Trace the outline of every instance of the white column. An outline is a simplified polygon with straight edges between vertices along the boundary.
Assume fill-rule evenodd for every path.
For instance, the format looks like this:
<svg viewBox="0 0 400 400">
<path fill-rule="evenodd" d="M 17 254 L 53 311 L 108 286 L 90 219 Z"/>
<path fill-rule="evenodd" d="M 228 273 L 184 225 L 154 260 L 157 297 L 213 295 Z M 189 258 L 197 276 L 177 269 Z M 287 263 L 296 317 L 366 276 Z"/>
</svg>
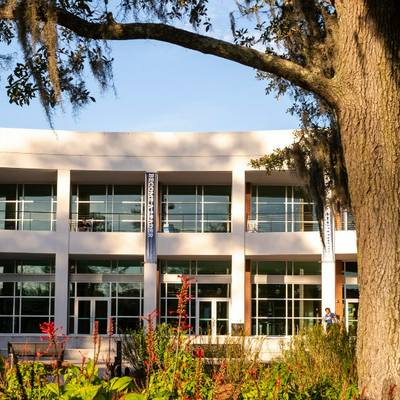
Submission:
<svg viewBox="0 0 400 400">
<path fill-rule="evenodd" d="M 69 238 L 70 230 L 69 226 L 70 208 L 70 170 L 58 170 L 57 177 L 57 201 L 56 224 L 56 234 L 58 238 L 58 243 L 55 258 L 55 322 L 56 326 L 62 328 L 63 333 L 67 333 L 68 319 L 68 307 L 69 301 L 68 296 L 69 276 L 68 272 L 69 260 Z"/>
<path fill-rule="evenodd" d="M 145 317 L 147 316 L 158 308 L 157 299 L 158 287 L 157 270 L 157 263 L 144 263 L 144 291 L 143 314 Z"/>
<path fill-rule="evenodd" d="M 321 273 L 322 295 L 322 315 L 324 315 L 324 311 L 328 306 L 335 314 L 336 300 L 336 277 L 335 254 L 335 245 L 334 241 L 335 229 L 332 209 L 328 205 L 324 211 L 323 234 L 325 245 L 323 249 L 321 263 Z"/>
<path fill-rule="evenodd" d="M 242 329 L 244 329 L 245 317 L 245 193 L 245 169 L 241 166 L 237 166 L 232 173 L 232 203 L 231 210 L 232 232 L 232 265 L 231 288 L 231 312 L 230 314 L 231 324 L 242 324 Z"/>
</svg>

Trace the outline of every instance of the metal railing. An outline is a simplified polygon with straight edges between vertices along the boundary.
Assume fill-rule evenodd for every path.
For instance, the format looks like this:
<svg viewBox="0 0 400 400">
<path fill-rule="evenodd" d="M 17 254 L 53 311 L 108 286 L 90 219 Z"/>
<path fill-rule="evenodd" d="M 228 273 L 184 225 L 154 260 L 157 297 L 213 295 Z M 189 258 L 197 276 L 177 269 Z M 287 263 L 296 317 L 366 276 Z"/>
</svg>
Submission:
<svg viewBox="0 0 400 400">
<path fill-rule="evenodd" d="M 310 231 L 318 231 L 318 222 L 311 214 L 309 218 L 304 218 L 306 217 L 305 213 L 259 213 L 256 215 L 252 215 L 247 222 L 247 232 L 287 232 Z"/>
<path fill-rule="evenodd" d="M 77 232 L 143 232 L 144 223 L 143 216 L 138 214 L 118 213 L 91 213 L 86 215 L 81 214 L 73 216 L 70 220 L 70 230 Z"/>
<path fill-rule="evenodd" d="M 184 213 L 180 214 L 173 214 L 163 215 L 161 221 L 161 230 L 166 233 L 175 232 L 224 232 L 222 233 L 230 232 L 231 228 L 231 223 L 230 214 L 224 213 Z"/>
<path fill-rule="evenodd" d="M 15 218 L 0 218 L 0 230 L 24 230 L 28 231 L 41 230 L 46 230 L 51 231 L 55 230 L 56 216 L 56 212 L 52 211 L 17 211 L 15 214 Z"/>
</svg>

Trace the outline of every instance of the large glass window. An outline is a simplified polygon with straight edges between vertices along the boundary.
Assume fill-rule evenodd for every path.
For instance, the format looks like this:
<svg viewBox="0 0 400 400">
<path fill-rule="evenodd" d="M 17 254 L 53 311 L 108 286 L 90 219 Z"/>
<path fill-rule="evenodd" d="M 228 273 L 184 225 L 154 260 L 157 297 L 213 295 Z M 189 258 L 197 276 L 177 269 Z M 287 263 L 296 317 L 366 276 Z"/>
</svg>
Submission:
<svg viewBox="0 0 400 400">
<path fill-rule="evenodd" d="M 56 212 L 56 189 L 55 185 L 47 184 L 0 184 L 0 229 L 39 231 L 46 231 L 55 230 Z"/>
<path fill-rule="evenodd" d="M 39 260 L 35 259 L 18 261 L 14 260 L 0 260 L 0 333 L 40 333 L 39 324 L 43 322 L 48 322 L 54 320 L 54 262 L 51 260 Z M 39 278 L 40 276 L 40 281 L 35 279 L 35 274 Z"/>
<path fill-rule="evenodd" d="M 251 197 L 251 213 L 249 223 L 249 230 L 261 232 L 284 232 L 307 231 L 314 231 L 318 230 L 318 226 L 313 203 L 308 200 L 304 191 L 301 187 L 281 186 L 256 186 L 252 186 Z"/>
<path fill-rule="evenodd" d="M 160 307 L 160 316 L 161 322 L 167 322 L 172 324 L 176 324 L 178 320 L 176 313 L 178 302 L 178 295 L 181 285 L 179 275 L 183 275 L 190 276 L 194 278 L 190 286 L 190 301 L 187 308 L 188 317 L 191 328 L 191 333 L 198 334 L 206 334 L 212 319 L 215 321 L 213 334 L 228 334 L 230 286 L 231 262 L 226 260 L 161 260 L 161 268 Z M 210 311 L 207 318 L 206 310 Z"/>
<path fill-rule="evenodd" d="M 252 335 L 267 335 L 278 336 L 291 335 L 306 327 L 318 322 L 321 316 L 321 286 L 320 282 L 321 266 L 320 262 L 267 261 L 252 262 L 252 315 Z M 270 284 L 265 277 L 269 275 L 274 276 Z"/>
<path fill-rule="evenodd" d="M 143 232 L 143 215 L 144 211 L 143 192 L 143 186 L 137 185 L 72 185 L 72 202 L 71 209 L 72 229 L 79 231 L 112 232 Z"/>
<path fill-rule="evenodd" d="M 168 232 L 230 232 L 231 198 L 231 186 L 205 185 L 182 185 L 178 186 L 174 185 L 163 185 L 161 192 L 162 205 L 161 210 L 161 215 L 163 231 Z"/>
<path fill-rule="evenodd" d="M 121 333 L 129 329 L 135 329 L 140 327 L 143 313 L 143 261 L 138 259 L 129 260 L 74 260 L 70 262 L 69 322 L 69 334 L 78 334 L 91 335 L 95 320 L 99 323 L 98 328 L 100 334 L 106 334 L 110 318 L 113 322 L 114 333 Z M 98 279 L 100 273 L 102 278 Z"/>
</svg>

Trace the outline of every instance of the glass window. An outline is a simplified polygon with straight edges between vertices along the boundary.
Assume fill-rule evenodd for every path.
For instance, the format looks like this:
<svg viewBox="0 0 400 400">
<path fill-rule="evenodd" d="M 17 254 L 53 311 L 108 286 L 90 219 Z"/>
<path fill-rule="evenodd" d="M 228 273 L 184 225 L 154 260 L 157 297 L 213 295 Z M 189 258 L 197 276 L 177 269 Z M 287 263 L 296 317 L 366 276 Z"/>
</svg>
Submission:
<svg viewBox="0 0 400 400">
<path fill-rule="evenodd" d="M 144 212 L 143 189 L 143 185 L 74 185 L 72 192 L 72 206 L 71 210 L 72 228 L 78 231 L 87 231 L 102 232 L 106 231 L 125 232 L 139 232 L 143 231 L 143 218 Z"/>
<path fill-rule="evenodd" d="M 18 262 L 17 269 L 18 273 L 29 274 L 45 274 L 54 273 L 54 262 L 52 261 L 46 260 L 42 261 L 38 260 L 25 260 L 19 263 Z"/>
<path fill-rule="evenodd" d="M 109 297 L 110 295 L 110 284 L 108 283 L 77 283 L 77 296 L 80 297 Z"/>
<path fill-rule="evenodd" d="M 15 185 L 0 185 L 0 229 L 37 230 L 55 230 L 56 192 L 55 185 L 47 184 L 17 184 Z"/>
<path fill-rule="evenodd" d="M 191 185 L 173 186 L 165 185 L 162 189 L 162 203 L 161 207 L 162 227 L 165 232 L 230 232 L 230 216 L 231 186 L 212 185 L 204 186 L 200 185 L 196 186 Z"/>
<path fill-rule="evenodd" d="M 268 186 L 253 186 L 251 191 L 252 195 L 251 202 L 251 217 L 252 227 L 255 223 L 255 231 L 262 232 L 283 232 L 306 231 L 313 231 L 318 230 L 318 224 L 316 218 L 314 205 L 308 199 L 302 187 Z"/>
<path fill-rule="evenodd" d="M 122 274 L 124 274 L 143 275 L 144 271 L 143 270 L 143 262 L 140 260 L 119 260 L 117 263 L 117 273 Z"/>
<path fill-rule="evenodd" d="M 76 262 L 76 270 L 78 274 L 110 274 L 112 271 L 111 266 L 111 262 L 109 261 L 105 261 L 97 260 L 93 261 L 85 260 L 79 260 L 77 261 Z"/>
<path fill-rule="evenodd" d="M 321 275 L 321 264 L 318 262 L 294 262 L 293 265 L 293 274 L 296 275 Z"/>
<path fill-rule="evenodd" d="M 198 297 L 225 297 L 225 298 L 229 297 L 228 290 L 228 284 L 198 284 L 197 287 L 197 293 Z"/>
<path fill-rule="evenodd" d="M 164 274 L 172 274 L 189 275 L 190 273 L 190 261 L 180 260 L 174 261 L 176 260 L 163 260 L 161 263 L 161 272 Z"/>
<path fill-rule="evenodd" d="M 212 275 L 216 274 L 220 274 L 222 275 L 231 273 L 231 263 L 228 261 L 197 261 L 197 274 L 201 275 L 202 274 Z"/>
</svg>

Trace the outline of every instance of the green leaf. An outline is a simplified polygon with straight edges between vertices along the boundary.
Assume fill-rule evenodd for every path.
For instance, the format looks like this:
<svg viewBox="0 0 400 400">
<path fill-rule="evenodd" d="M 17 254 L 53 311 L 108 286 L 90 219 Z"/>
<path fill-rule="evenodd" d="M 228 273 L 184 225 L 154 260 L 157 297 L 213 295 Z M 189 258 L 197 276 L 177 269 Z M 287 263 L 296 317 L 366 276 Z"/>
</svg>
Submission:
<svg viewBox="0 0 400 400">
<path fill-rule="evenodd" d="M 142 394 L 134 393 L 130 393 L 126 395 L 125 394 L 124 400 L 144 400 L 145 398 L 146 397 Z"/>
<path fill-rule="evenodd" d="M 121 391 L 122 391 L 129 387 L 129 386 L 132 382 L 132 378 L 127 376 L 123 377 L 114 379 L 112 379 L 110 388 L 112 389 L 110 390 Z"/>
</svg>

